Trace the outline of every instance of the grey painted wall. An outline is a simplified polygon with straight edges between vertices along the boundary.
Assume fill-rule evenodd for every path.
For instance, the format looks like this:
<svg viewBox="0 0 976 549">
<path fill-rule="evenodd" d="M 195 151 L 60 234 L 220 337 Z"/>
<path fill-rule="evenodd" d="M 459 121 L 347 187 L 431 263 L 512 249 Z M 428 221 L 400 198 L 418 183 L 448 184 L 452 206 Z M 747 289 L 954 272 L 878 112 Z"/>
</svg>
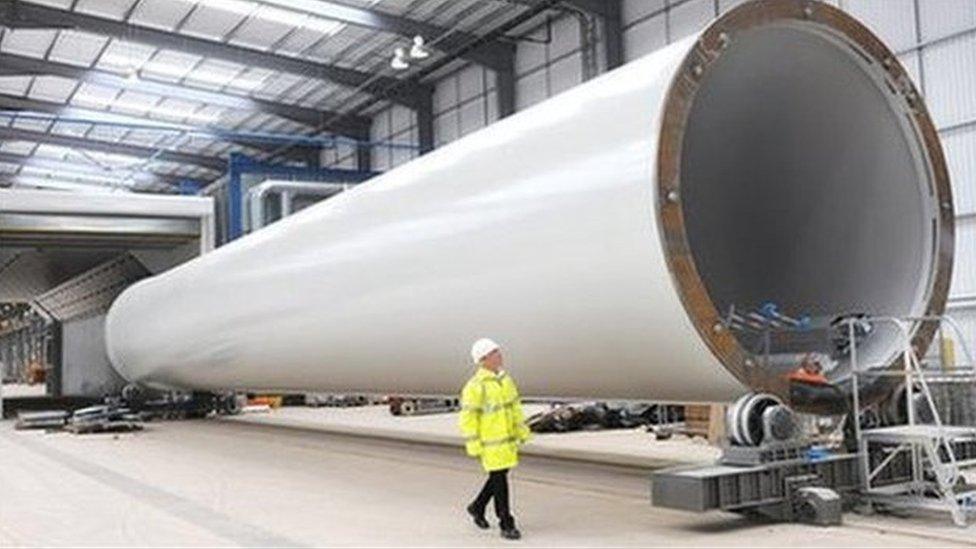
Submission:
<svg viewBox="0 0 976 549">
<path fill-rule="evenodd" d="M 69 320 L 63 324 L 63 346 L 62 393 L 66 396 L 82 396 L 99 397 L 111 394 L 117 394 L 126 383 L 113 369 L 106 354 L 105 345 L 104 314 Z"/>
</svg>

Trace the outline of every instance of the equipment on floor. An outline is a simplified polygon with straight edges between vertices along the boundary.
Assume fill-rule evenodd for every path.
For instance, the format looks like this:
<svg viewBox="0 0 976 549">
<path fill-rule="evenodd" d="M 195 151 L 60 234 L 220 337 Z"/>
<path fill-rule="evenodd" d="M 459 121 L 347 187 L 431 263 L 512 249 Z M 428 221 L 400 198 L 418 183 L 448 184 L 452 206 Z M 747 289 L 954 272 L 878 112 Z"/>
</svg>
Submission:
<svg viewBox="0 0 976 549">
<path fill-rule="evenodd" d="M 150 391 L 135 385 L 128 385 L 122 391 L 121 395 L 104 398 L 101 403 L 76 408 L 72 411 L 58 410 L 22 411 L 18 413 L 15 429 L 28 429 L 65 430 L 77 434 L 142 430 L 144 422 L 155 420 L 177 420 L 202 418 L 217 414 L 228 415 L 240 413 L 246 401 L 245 395 L 234 393 L 219 394 L 209 393 L 160 392 Z"/>
<path fill-rule="evenodd" d="M 94 406 L 77 410 L 71 415 L 65 426 L 65 430 L 77 434 L 102 433 L 116 433 L 142 430 L 144 418 L 141 414 L 135 413 L 117 403 L 112 403 L 104 405 Z"/>
<path fill-rule="evenodd" d="M 76 434 L 111 432 L 115 433 L 141 430 L 145 418 L 142 414 L 134 412 L 117 401 L 110 400 L 103 404 L 85 407 L 77 409 L 72 412 L 56 410 L 33 412 L 20 412 L 17 417 L 15 428 L 20 430 L 39 429 L 50 431 L 63 430 Z"/>
<path fill-rule="evenodd" d="M 616 403 L 593 402 L 589 403 L 578 403 L 556 404 L 549 410 L 537 413 L 527 418 L 526 423 L 534 433 L 561 433 L 582 430 L 613 429 L 625 429 L 646 426 L 669 426 L 684 420 L 684 406 L 644 403 Z"/>
<path fill-rule="evenodd" d="M 460 410 L 460 400 L 454 397 L 417 397 L 389 396 L 388 401 L 390 413 L 395 416 L 413 416 L 437 414 L 454 412 Z"/>
<path fill-rule="evenodd" d="M 971 394 L 976 386 L 974 363 L 960 331 L 951 318 L 935 316 L 900 318 L 847 315 L 842 322 L 829 324 L 832 333 L 847 331 L 849 344 L 835 347 L 835 352 L 851 355 L 851 370 L 846 379 L 852 396 L 842 437 L 824 438 L 802 431 L 800 418 L 773 395 L 749 393 L 728 408 L 728 439 L 719 462 L 714 466 L 674 468 L 656 472 L 652 479 L 652 499 L 655 506 L 698 512 L 720 510 L 819 524 L 838 524 L 842 507 L 878 510 L 921 510 L 947 512 L 956 525 L 965 526 L 976 512 L 976 486 L 967 483 L 961 471 L 976 466 L 976 424 L 972 420 L 976 400 L 938 397 L 938 388 L 952 387 L 957 394 Z M 921 323 L 941 336 L 949 329 L 962 345 L 965 364 L 926 364 L 913 347 L 912 328 Z M 901 371 L 886 369 L 886 364 L 858 358 L 871 333 L 885 330 L 899 335 Z M 879 403 L 861 402 L 865 394 L 861 378 L 885 377 L 889 383 L 901 381 L 901 388 Z M 861 330 L 868 324 L 873 330 Z"/>
<path fill-rule="evenodd" d="M 358 394 L 343 394 L 321 393 L 307 393 L 304 398 L 306 406 L 315 407 L 337 407 L 341 408 L 366 406 L 379 403 L 379 399 L 374 398 L 368 395 Z"/>
<path fill-rule="evenodd" d="M 20 412 L 17 415 L 17 419 L 15 425 L 15 429 L 21 430 L 32 429 L 59 429 L 65 426 L 71 414 L 70 412 L 61 410 L 48 410 L 50 411 Z"/>
</svg>

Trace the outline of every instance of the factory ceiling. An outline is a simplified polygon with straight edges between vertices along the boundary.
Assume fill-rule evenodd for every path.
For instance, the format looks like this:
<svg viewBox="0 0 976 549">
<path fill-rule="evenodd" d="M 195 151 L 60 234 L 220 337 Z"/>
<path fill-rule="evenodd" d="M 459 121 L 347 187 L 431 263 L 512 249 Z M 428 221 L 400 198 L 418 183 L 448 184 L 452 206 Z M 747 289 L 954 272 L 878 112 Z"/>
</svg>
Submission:
<svg viewBox="0 0 976 549">
<path fill-rule="evenodd" d="M 419 125 L 432 124 L 432 82 L 445 71 L 473 62 L 496 72 L 500 89 L 513 86 L 515 39 L 504 33 L 562 3 L 549 0 L 7 0 L 0 2 L 0 185 L 173 192 L 182 178 L 206 184 L 222 176 L 229 152 L 241 152 L 262 160 L 305 162 L 315 150 L 344 139 L 359 146 L 369 140 L 370 114 L 392 103 L 417 110 Z M 406 70 L 393 70 L 389 59 L 397 47 L 409 46 L 420 35 L 429 47 L 430 57 Z M 514 110 L 514 92 L 498 94 L 502 113 Z M 599 1 L 569 0 L 578 9 L 600 9 Z M 432 147 L 432 132 L 420 131 L 423 150 Z M 307 138 L 297 145 L 294 136 Z"/>
</svg>

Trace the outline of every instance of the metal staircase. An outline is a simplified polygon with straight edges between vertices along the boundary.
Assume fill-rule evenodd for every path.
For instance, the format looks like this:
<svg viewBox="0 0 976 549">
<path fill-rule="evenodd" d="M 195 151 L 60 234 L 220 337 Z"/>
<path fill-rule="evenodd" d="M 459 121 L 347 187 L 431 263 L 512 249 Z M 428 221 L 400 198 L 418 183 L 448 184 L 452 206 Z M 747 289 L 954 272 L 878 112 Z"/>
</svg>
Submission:
<svg viewBox="0 0 976 549">
<path fill-rule="evenodd" d="M 857 364 L 857 341 L 852 323 L 850 328 L 852 376 L 855 417 L 854 426 L 861 464 L 862 494 L 868 503 L 891 508 L 921 509 L 948 512 L 956 525 L 965 526 L 976 511 L 976 486 L 967 484 L 961 470 L 976 465 L 976 425 L 958 426 L 945 424 L 934 399 L 931 384 L 935 380 L 957 379 L 963 382 L 976 382 L 972 357 L 956 324 L 949 317 L 895 318 L 874 316 L 872 323 L 889 323 L 897 327 L 903 344 L 903 370 L 896 371 Z M 858 378 L 866 375 L 894 375 L 904 378 L 907 416 L 907 424 L 861 429 Z M 924 368 L 912 345 L 909 327 L 919 323 L 936 323 L 940 334 L 946 326 L 951 328 L 965 355 L 966 365 L 953 365 L 951 371 Z M 919 408 L 926 410 L 924 420 L 919 421 Z"/>
</svg>

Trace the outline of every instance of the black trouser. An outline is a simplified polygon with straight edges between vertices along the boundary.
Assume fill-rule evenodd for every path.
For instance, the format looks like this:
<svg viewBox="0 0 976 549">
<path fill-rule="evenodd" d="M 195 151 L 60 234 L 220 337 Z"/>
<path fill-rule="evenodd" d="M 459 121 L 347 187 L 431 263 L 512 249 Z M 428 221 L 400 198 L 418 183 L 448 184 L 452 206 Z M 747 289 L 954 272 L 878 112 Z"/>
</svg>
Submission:
<svg viewBox="0 0 976 549">
<path fill-rule="evenodd" d="M 511 514 L 509 504 L 509 494 L 507 478 L 508 469 L 490 472 L 488 478 L 480 492 L 472 504 L 472 507 L 483 516 L 489 501 L 493 499 L 496 514 L 499 520 L 502 529 L 509 529 L 515 526 L 514 518 Z"/>
</svg>

